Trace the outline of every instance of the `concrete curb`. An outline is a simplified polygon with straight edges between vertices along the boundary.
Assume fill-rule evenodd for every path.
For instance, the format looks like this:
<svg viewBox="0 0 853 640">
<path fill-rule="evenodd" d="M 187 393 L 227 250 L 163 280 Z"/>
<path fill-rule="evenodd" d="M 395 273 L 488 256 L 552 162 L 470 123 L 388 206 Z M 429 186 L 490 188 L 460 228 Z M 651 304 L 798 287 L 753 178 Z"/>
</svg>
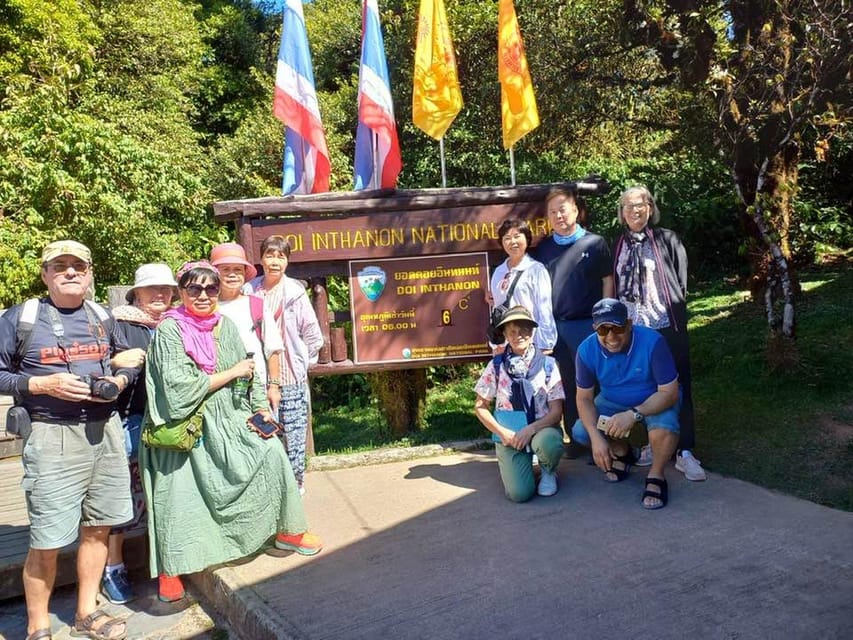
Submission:
<svg viewBox="0 0 853 640">
<path fill-rule="evenodd" d="M 296 630 L 287 628 L 281 624 L 279 615 L 245 583 L 239 578 L 238 574 L 227 566 L 210 569 L 189 576 L 190 583 L 216 608 L 218 613 L 224 617 L 234 633 L 240 638 L 246 640 L 254 640 L 260 638 L 267 638 L 279 640 L 301 640 L 301 636 Z"/>
<path fill-rule="evenodd" d="M 315 456 L 309 459 L 307 467 L 309 471 L 326 471 L 361 466 L 378 464 L 464 452 L 493 448 L 493 442 L 489 439 L 478 439 L 467 441 L 460 441 L 411 447 L 392 447 L 351 454 Z"/>
</svg>

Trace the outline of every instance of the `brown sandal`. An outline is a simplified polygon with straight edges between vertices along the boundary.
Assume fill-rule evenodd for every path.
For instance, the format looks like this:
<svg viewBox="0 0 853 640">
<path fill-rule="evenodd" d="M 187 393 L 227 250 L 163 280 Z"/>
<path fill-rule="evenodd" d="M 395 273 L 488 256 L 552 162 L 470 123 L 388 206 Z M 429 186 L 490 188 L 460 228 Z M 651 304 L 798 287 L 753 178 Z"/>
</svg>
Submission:
<svg viewBox="0 0 853 640">
<path fill-rule="evenodd" d="M 69 634 L 74 637 L 85 637 L 94 640 L 123 640 L 127 637 L 126 621 L 116 618 L 110 616 L 101 609 L 97 609 L 86 617 L 81 619 L 75 616 L 75 622 Z M 123 631 L 116 635 L 111 635 L 112 631 L 119 625 L 125 626 Z M 95 629 L 93 626 L 94 622 L 103 618 L 108 619 Z"/>
<path fill-rule="evenodd" d="M 52 631 L 48 628 L 43 628 L 35 631 L 31 634 L 27 635 L 26 640 L 52 640 Z"/>
</svg>

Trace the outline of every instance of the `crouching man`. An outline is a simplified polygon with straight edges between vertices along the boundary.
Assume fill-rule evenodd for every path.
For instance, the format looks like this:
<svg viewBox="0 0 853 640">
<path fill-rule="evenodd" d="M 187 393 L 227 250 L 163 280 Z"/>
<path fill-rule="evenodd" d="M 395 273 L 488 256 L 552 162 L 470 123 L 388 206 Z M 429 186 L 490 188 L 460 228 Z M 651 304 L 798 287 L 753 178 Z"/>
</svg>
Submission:
<svg viewBox="0 0 853 640">
<path fill-rule="evenodd" d="M 624 303 L 611 298 L 605 298 L 596 303 L 591 311 L 595 332 L 580 345 L 576 359 L 576 397 L 580 417 L 572 432 L 584 429 L 589 439 L 595 464 L 605 472 L 605 480 L 618 483 L 627 477 L 633 456 L 628 439 L 634 429 L 646 430 L 653 454 L 653 463 L 646 479 L 642 502 L 645 509 L 659 509 L 667 505 L 668 489 L 663 469 L 677 448 L 679 428 L 678 418 L 679 390 L 677 373 L 673 357 L 665 341 L 656 330 L 631 324 Z M 595 396 L 596 383 L 601 392 Z"/>
</svg>

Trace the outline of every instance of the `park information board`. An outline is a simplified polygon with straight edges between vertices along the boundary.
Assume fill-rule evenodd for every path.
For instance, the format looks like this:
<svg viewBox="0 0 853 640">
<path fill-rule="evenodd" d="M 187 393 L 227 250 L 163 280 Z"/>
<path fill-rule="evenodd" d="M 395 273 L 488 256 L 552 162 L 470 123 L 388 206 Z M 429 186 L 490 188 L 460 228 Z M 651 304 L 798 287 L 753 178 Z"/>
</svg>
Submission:
<svg viewBox="0 0 853 640">
<path fill-rule="evenodd" d="M 486 297 L 489 273 L 487 252 L 461 254 L 349 261 L 350 306 L 353 320 L 353 350 L 355 364 L 424 360 L 479 359 L 490 354 L 486 337 L 489 309 Z"/>
</svg>

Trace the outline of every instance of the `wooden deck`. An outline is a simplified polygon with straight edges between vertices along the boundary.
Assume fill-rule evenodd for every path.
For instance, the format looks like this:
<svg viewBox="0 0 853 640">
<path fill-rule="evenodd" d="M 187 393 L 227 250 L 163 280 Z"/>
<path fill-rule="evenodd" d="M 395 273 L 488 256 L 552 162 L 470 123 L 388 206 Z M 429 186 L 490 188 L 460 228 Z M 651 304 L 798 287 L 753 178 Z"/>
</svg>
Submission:
<svg viewBox="0 0 853 640">
<path fill-rule="evenodd" d="M 24 494 L 21 483 L 23 472 L 20 457 L 11 457 L 0 460 L 0 600 L 23 595 L 22 574 L 23 565 L 27 555 L 29 543 L 29 524 Z M 147 566 L 147 537 L 143 528 L 128 533 L 124 545 L 124 556 L 129 569 L 134 570 Z M 63 548 L 59 558 L 56 585 L 59 586 L 76 582 L 76 544 Z"/>
</svg>

